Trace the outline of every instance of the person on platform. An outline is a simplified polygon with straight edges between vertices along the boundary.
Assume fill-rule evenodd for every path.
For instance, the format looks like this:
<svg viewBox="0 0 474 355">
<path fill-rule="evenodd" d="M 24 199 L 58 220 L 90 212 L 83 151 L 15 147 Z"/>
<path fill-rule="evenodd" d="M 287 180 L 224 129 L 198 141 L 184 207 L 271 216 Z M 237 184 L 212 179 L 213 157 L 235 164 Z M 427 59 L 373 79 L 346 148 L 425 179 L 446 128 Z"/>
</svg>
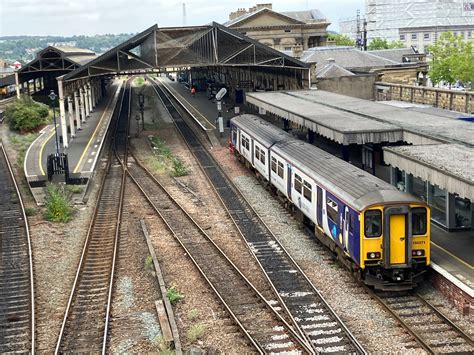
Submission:
<svg viewBox="0 0 474 355">
<path fill-rule="evenodd" d="M 194 98 L 196 91 L 196 90 L 194 86 L 191 88 L 191 93 Z"/>
</svg>

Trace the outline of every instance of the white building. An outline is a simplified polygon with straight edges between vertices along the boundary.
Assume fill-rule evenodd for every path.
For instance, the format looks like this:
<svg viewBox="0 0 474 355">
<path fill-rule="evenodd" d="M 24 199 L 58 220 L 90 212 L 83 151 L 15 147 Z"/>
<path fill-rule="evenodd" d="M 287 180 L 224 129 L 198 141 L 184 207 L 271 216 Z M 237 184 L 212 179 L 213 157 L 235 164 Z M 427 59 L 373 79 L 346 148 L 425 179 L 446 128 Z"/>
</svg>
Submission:
<svg viewBox="0 0 474 355">
<path fill-rule="evenodd" d="M 424 51 L 426 45 L 435 43 L 441 33 L 450 31 L 462 36 L 466 39 L 472 39 L 474 30 L 474 1 L 470 0 L 366 0 L 367 37 L 370 44 L 371 39 L 379 37 L 391 41 L 401 41 L 407 46 L 414 45 L 420 51 Z"/>
</svg>

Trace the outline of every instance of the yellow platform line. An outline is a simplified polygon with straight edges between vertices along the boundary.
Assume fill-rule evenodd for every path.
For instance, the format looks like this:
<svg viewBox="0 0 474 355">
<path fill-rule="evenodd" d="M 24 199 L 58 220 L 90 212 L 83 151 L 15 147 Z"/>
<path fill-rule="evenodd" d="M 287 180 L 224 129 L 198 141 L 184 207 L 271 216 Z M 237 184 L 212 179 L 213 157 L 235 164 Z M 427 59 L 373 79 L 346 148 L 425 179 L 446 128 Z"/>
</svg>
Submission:
<svg viewBox="0 0 474 355">
<path fill-rule="evenodd" d="M 209 121 L 204 115 L 202 115 L 200 111 L 195 107 L 178 92 L 173 88 L 164 82 L 165 81 L 160 80 L 161 83 L 166 86 L 169 90 L 174 92 L 177 95 L 198 113 L 209 125 L 215 129 L 217 127 Z"/>
<path fill-rule="evenodd" d="M 432 244 L 446 253 L 464 265 L 472 270 L 473 268 L 474 270 L 474 266 L 464 261 L 447 250 L 433 242 L 432 240 L 431 243 Z"/>
<path fill-rule="evenodd" d="M 112 96 L 106 106 L 103 113 L 102 114 L 92 135 L 85 148 L 73 172 L 73 173 L 77 173 L 81 163 L 92 142 L 95 138 L 96 134 L 98 130 L 101 125 L 103 118 L 107 111 L 110 105 L 110 104 L 113 100 L 113 96 Z"/>
<path fill-rule="evenodd" d="M 44 149 L 47 143 L 55 134 L 55 129 L 53 126 L 52 131 L 52 133 L 48 136 L 42 144 L 40 148 L 39 159 L 39 165 L 40 171 L 42 175 L 46 175 L 45 174 L 42 164 L 42 158 Z M 57 123 L 56 128 L 58 125 Z"/>
</svg>

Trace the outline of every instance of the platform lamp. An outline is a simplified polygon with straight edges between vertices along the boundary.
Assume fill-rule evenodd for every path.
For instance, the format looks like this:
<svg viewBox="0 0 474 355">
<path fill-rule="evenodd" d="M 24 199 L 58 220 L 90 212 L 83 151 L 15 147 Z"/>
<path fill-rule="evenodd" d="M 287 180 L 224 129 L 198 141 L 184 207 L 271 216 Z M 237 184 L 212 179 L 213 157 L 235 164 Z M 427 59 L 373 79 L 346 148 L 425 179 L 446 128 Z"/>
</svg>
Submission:
<svg viewBox="0 0 474 355">
<path fill-rule="evenodd" d="M 54 103 L 57 97 L 57 96 L 54 92 L 54 90 L 51 90 L 49 95 L 47 96 L 50 98 L 51 102 L 51 107 L 53 111 L 53 118 L 55 133 L 56 154 L 58 157 L 60 152 L 59 149 L 59 142 L 57 128 L 55 110 Z"/>
</svg>

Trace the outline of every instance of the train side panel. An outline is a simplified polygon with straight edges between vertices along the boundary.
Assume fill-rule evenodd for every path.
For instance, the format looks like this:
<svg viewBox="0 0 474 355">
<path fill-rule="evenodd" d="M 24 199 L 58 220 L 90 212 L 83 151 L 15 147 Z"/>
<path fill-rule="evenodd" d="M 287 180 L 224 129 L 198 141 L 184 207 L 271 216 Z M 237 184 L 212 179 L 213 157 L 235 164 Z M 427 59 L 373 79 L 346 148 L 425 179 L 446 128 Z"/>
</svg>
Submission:
<svg viewBox="0 0 474 355">
<path fill-rule="evenodd" d="M 270 178 L 270 183 L 282 194 L 289 199 L 288 192 L 288 172 L 287 163 L 285 159 L 280 156 L 270 149 L 270 165 L 271 169 Z"/>
</svg>

